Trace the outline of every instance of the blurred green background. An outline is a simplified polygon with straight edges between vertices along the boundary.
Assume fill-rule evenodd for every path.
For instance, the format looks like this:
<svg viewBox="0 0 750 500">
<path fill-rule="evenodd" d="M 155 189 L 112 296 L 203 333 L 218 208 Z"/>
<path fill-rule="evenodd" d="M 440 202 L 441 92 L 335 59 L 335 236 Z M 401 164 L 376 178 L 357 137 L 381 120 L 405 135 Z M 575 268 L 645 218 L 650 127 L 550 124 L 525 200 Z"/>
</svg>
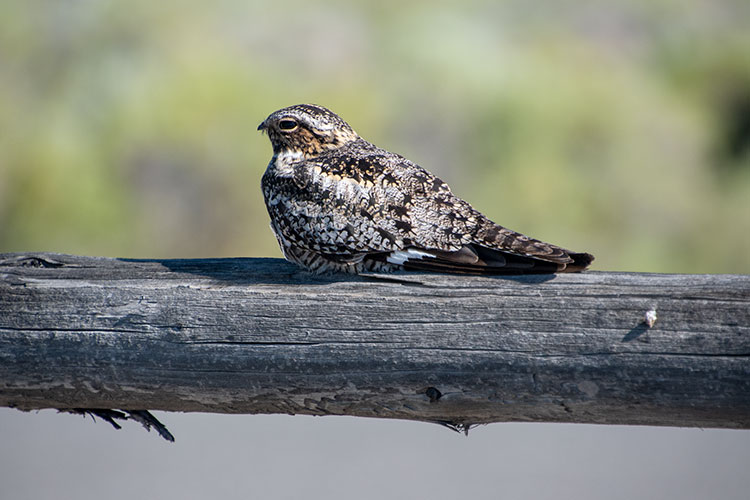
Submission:
<svg viewBox="0 0 750 500">
<path fill-rule="evenodd" d="M 0 251 L 32 250 L 129 257 L 280 256 L 268 220 L 258 183 L 272 152 L 267 138 L 256 132 L 257 124 L 278 107 L 313 101 L 340 113 L 365 139 L 410 158 L 445 179 L 455 191 L 499 223 L 530 235 L 597 256 L 594 269 L 667 272 L 750 272 L 750 1 L 496 2 L 294 2 L 10 1 L 0 3 Z"/>
</svg>

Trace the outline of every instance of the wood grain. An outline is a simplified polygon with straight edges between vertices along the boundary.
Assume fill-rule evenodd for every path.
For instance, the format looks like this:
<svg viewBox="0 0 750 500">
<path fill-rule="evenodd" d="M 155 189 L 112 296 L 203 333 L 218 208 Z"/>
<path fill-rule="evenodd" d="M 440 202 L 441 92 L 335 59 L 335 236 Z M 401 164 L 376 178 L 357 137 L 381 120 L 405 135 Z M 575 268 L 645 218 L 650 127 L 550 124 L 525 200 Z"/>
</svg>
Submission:
<svg viewBox="0 0 750 500">
<path fill-rule="evenodd" d="M 674 275 L 599 272 L 523 277 L 473 277 L 412 273 L 383 276 L 314 276 L 278 259 L 133 260 L 36 253 L 0 255 L 0 405 L 21 408 L 109 408 L 231 413 L 335 414 L 441 422 L 461 429 L 474 424 L 505 421 L 528 421 L 750 428 L 750 277 L 743 275 Z M 656 322 L 647 326 L 647 311 L 655 310 Z"/>
</svg>

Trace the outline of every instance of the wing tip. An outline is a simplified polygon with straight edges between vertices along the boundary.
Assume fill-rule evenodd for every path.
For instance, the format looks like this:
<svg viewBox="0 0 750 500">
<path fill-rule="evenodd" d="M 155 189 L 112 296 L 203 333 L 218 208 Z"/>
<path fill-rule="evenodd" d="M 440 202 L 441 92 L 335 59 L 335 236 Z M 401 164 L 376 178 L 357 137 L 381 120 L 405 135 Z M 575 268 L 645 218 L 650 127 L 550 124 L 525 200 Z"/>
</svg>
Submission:
<svg viewBox="0 0 750 500">
<path fill-rule="evenodd" d="M 544 256 L 530 255 L 521 255 L 480 247 L 465 247 L 460 250 L 452 252 L 447 251 L 412 248 L 392 252 L 385 257 L 386 262 L 396 265 L 404 269 L 412 270 L 464 274 L 546 274 L 562 272 L 570 273 L 583 271 L 594 261 L 594 255 L 587 253 L 579 253 L 561 250 L 562 258 L 557 261 L 547 260 Z"/>
<path fill-rule="evenodd" d="M 595 259 L 594 255 L 585 252 L 577 253 L 569 252 L 571 253 L 567 253 L 572 260 L 572 262 L 566 265 L 562 272 L 580 272 L 588 268 Z"/>
</svg>

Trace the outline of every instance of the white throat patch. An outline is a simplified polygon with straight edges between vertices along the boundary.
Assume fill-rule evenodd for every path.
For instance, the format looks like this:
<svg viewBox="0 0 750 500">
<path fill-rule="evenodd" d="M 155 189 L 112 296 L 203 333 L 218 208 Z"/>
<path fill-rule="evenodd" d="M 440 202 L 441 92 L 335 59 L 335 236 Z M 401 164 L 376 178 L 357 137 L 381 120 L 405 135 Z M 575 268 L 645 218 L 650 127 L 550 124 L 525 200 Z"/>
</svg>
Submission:
<svg viewBox="0 0 750 500">
<path fill-rule="evenodd" d="M 304 159 L 304 156 L 302 152 L 294 151 L 284 151 L 274 156 L 269 166 L 273 165 L 276 175 L 283 177 L 291 177 L 294 173 L 294 164 Z"/>
</svg>

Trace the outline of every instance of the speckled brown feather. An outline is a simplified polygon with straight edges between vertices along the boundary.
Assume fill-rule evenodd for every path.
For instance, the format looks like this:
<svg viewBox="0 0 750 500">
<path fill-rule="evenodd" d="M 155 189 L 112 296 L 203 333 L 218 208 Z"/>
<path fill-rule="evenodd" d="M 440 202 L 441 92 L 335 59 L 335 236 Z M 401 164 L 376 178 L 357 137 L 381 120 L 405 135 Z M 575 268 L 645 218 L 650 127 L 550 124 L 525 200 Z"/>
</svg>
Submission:
<svg viewBox="0 0 750 500">
<path fill-rule="evenodd" d="M 337 115 L 323 107 L 307 104 L 288 107 L 271 114 L 258 128 L 267 132 L 272 143 L 274 154 L 262 179 L 262 187 L 273 230 L 287 259 L 315 272 L 341 271 L 356 273 L 367 271 L 388 271 L 410 269 L 479 274 L 504 274 L 566 272 L 584 270 L 594 258 L 590 254 L 573 252 L 528 237 L 496 224 L 452 193 L 447 184 L 419 166 L 401 156 L 379 148 L 361 138 Z"/>
</svg>

